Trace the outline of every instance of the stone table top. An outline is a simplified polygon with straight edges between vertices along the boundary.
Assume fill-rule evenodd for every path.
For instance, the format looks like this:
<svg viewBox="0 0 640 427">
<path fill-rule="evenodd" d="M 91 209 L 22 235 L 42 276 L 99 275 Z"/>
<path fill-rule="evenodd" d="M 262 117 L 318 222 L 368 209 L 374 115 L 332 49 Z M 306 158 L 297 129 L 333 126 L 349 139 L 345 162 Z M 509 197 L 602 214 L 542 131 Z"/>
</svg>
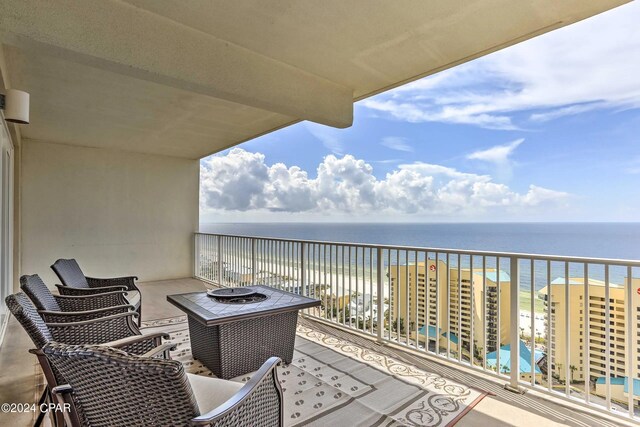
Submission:
<svg viewBox="0 0 640 427">
<path fill-rule="evenodd" d="M 219 302 L 204 292 L 199 292 L 171 295 L 167 295 L 167 300 L 190 316 L 208 326 L 276 314 L 313 307 L 320 305 L 321 301 L 262 285 L 256 285 L 247 287 L 267 296 L 267 300 L 242 304 L 232 304 Z"/>
</svg>

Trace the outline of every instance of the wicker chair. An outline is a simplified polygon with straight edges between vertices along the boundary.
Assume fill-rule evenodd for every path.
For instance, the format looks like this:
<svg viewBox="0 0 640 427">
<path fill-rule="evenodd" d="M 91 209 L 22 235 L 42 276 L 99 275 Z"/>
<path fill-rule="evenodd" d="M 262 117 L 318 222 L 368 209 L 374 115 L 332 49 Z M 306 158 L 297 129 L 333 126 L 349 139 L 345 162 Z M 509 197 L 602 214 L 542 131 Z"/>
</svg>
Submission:
<svg viewBox="0 0 640 427">
<path fill-rule="evenodd" d="M 71 322 L 95 319 L 115 314 L 126 313 L 136 309 L 127 303 L 124 291 L 117 291 L 100 294 L 76 296 L 64 295 L 54 295 L 37 274 L 32 275 L 24 275 L 20 277 L 20 286 L 23 291 L 32 301 L 45 322 L 58 323 Z"/>
<path fill-rule="evenodd" d="M 23 292 L 7 296 L 5 302 L 10 311 L 26 331 L 38 350 L 50 342 L 55 341 L 71 344 L 82 344 L 86 343 L 106 345 L 121 349 L 132 354 L 152 354 L 158 357 L 169 357 L 169 352 L 174 344 L 162 344 L 162 338 L 169 338 L 169 334 L 161 333 L 142 335 L 132 320 L 136 313 L 131 312 L 117 314 L 97 319 L 63 323 L 48 323 L 44 321 L 33 304 Z M 49 365 L 41 365 L 48 385 L 39 402 L 43 402 L 49 391 L 58 385 L 63 378 L 55 370 L 51 370 Z M 41 422 L 43 413 L 41 413 L 36 424 Z M 56 425 L 63 425 L 60 418 Z M 61 413 L 55 414 L 61 418 Z"/>
<path fill-rule="evenodd" d="M 52 390 L 60 404 L 67 403 L 71 406 L 71 411 L 65 413 L 65 419 L 70 427 L 108 425 L 172 425 L 176 426 L 197 425 L 220 426 L 262 426 L 283 426 L 283 396 L 277 377 L 276 368 L 281 360 L 275 357 L 268 359 L 246 384 L 213 378 L 187 374 L 179 361 L 165 360 L 130 355 L 113 348 L 86 345 L 74 346 L 51 343 L 35 353 L 58 370 L 68 383 Z"/>
<path fill-rule="evenodd" d="M 56 323 L 45 322 L 33 304 L 24 293 L 10 295 L 5 299 L 6 305 L 28 334 L 37 348 L 41 348 L 50 341 L 55 341 L 70 344 L 100 344 L 109 343 L 111 347 L 116 347 L 133 354 L 143 354 L 160 345 L 162 338 L 170 338 L 167 333 L 158 333 L 142 335 L 133 319 L 137 315 L 131 312 L 116 314 L 101 318 L 74 322 Z"/>
<path fill-rule="evenodd" d="M 95 278 L 85 276 L 75 259 L 58 259 L 51 267 L 61 281 L 62 286 L 57 285 L 60 295 L 84 295 L 122 290 L 126 290 L 128 303 L 134 306 L 139 315 L 138 320 L 138 325 L 140 325 L 141 319 L 141 294 L 135 283 L 138 277 L 132 276 L 113 278 Z"/>
</svg>

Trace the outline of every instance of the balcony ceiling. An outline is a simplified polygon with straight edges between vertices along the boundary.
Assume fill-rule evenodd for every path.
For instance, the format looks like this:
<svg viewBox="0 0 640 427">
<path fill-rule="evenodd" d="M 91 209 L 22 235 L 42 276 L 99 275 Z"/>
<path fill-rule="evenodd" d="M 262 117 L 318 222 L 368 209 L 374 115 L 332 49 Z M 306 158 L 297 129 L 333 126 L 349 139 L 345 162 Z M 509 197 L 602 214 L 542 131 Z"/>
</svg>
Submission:
<svg viewBox="0 0 640 427">
<path fill-rule="evenodd" d="M 69 0 L 62 2 L 44 2 L 33 0 L 3 0 L 0 4 L 0 27 L 5 64 L 0 58 L 5 85 L 31 92 L 31 125 L 21 127 L 22 137 L 74 145 L 110 148 L 196 159 L 304 119 L 336 127 L 349 127 L 353 121 L 353 102 L 621 5 L 628 0 L 601 0 L 593 3 L 580 0 L 477 0 L 392 1 L 372 0 L 281 1 L 169 0 Z"/>
</svg>

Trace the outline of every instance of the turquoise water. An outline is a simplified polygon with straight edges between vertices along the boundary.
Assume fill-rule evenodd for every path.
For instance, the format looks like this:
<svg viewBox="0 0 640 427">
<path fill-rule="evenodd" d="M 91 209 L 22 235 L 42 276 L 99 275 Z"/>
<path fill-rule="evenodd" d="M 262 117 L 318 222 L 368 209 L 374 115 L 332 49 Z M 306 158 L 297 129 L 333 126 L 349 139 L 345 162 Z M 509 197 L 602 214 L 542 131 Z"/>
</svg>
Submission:
<svg viewBox="0 0 640 427">
<path fill-rule="evenodd" d="M 276 237 L 294 239 L 425 247 L 434 248 L 510 252 L 549 255 L 640 260 L 640 223 L 511 223 L 409 224 L 333 223 L 209 223 L 200 225 L 200 231 L 205 232 L 262 237 Z M 536 290 L 545 286 L 547 281 L 546 262 L 537 262 L 534 268 Z M 625 267 L 610 267 L 610 282 L 622 284 L 627 273 Z M 521 288 L 530 289 L 530 275 L 528 262 L 522 262 L 521 267 Z M 552 263 L 551 280 L 565 276 L 564 263 Z M 589 276 L 594 279 L 604 280 L 604 268 L 600 265 L 591 265 Z M 583 264 L 569 264 L 569 277 L 582 277 L 584 270 Z M 501 259 L 501 270 L 510 271 L 507 263 Z M 635 277 L 640 276 L 640 268 L 634 268 L 631 274 Z M 488 258 L 487 267 L 495 267 L 495 261 Z M 462 267 L 468 267 L 468 260 L 462 260 Z M 399 253 L 399 263 L 407 261 Z M 396 262 L 396 255 L 392 254 L 392 265 Z M 452 265 L 457 261 L 453 256 Z"/>
</svg>

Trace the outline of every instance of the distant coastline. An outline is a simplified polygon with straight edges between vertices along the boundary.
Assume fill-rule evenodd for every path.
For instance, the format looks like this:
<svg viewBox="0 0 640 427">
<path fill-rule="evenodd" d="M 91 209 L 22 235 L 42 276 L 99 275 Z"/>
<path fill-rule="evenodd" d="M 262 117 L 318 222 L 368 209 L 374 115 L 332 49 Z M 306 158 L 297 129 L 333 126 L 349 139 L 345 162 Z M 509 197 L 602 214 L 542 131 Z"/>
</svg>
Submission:
<svg viewBox="0 0 640 427">
<path fill-rule="evenodd" d="M 613 223 L 609 222 L 551 222 L 441 223 L 349 223 L 311 222 L 289 223 L 272 222 L 258 223 L 200 223 L 201 232 L 296 239 L 411 246 L 487 251 L 499 251 L 551 255 L 627 259 L 640 260 L 640 222 Z"/>
</svg>

